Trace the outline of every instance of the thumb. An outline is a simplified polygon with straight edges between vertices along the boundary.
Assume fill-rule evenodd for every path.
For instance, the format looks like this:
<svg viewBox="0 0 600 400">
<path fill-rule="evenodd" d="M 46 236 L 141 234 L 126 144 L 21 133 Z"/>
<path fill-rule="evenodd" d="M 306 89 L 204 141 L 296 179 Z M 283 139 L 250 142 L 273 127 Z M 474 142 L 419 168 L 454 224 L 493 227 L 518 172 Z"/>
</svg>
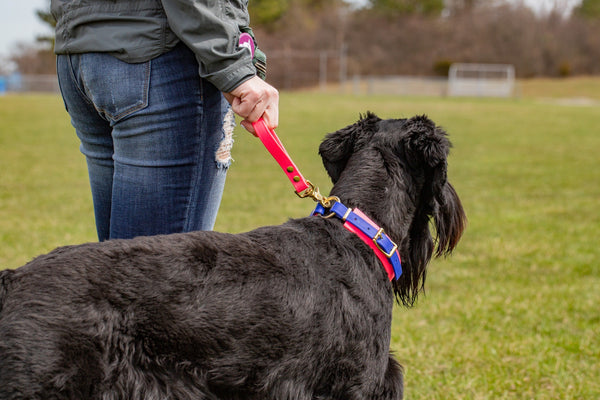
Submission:
<svg viewBox="0 0 600 400">
<path fill-rule="evenodd" d="M 247 121 L 248 120 L 244 120 L 239 123 L 248 131 L 248 132 L 257 137 L 258 136 L 251 122 Z"/>
</svg>

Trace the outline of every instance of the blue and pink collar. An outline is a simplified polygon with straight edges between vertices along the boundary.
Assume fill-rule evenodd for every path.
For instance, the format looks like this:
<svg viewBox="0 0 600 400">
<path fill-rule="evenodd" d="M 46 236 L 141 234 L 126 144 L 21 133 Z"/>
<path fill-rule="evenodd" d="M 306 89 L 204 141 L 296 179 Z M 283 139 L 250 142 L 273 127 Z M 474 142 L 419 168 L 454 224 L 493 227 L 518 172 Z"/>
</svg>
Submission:
<svg viewBox="0 0 600 400">
<path fill-rule="evenodd" d="M 382 229 L 358 209 L 352 209 L 347 207 L 341 203 L 336 201 L 328 210 L 319 203 L 316 207 L 312 215 L 320 215 L 324 217 L 334 216 L 342 220 L 346 229 L 355 234 L 374 251 L 377 256 L 382 263 L 390 280 L 396 280 L 401 276 L 402 272 L 401 260 L 397 246 Z"/>
</svg>

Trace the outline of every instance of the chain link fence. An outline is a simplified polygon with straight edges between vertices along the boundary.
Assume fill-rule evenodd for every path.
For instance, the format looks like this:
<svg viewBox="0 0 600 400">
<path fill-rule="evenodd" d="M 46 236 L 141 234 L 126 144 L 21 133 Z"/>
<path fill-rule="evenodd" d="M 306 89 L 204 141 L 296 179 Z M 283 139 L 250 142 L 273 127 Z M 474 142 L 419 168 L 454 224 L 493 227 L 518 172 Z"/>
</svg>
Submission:
<svg viewBox="0 0 600 400">
<path fill-rule="evenodd" d="M 277 52 L 270 56 L 267 79 L 272 84 L 280 90 L 315 89 L 325 92 L 336 92 L 344 94 L 353 94 L 413 96 L 427 96 L 440 97 L 457 95 L 446 77 L 385 76 L 367 76 L 355 75 L 348 78 L 344 57 L 340 56 L 340 52 L 321 52 L 304 52 L 291 55 L 284 52 Z M 24 75 L 14 74 L 9 76 L 0 76 L 0 95 L 9 92 L 35 92 L 60 93 L 57 77 L 53 75 Z M 519 95 L 513 82 L 509 92 L 502 95 L 509 96 Z M 466 95 L 477 96 L 495 95 L 479 90 Z M 483 84 L 478 83 L 478 89 Z"/>
<path fill-rule="evenodd" d="M 6 76 L 0 76 L 0 95 L 9 92 L 36 92 L 59 93 L 60 91 L 57 78 L 55 75 L 23 75 L 17 73 Z"/>
</svg>

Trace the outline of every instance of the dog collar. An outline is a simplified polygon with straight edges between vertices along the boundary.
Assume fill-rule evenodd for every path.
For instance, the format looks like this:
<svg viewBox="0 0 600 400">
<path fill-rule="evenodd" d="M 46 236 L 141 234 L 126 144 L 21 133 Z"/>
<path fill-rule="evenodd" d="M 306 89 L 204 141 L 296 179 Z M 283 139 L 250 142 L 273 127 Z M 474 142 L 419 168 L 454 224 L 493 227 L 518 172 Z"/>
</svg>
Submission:
<svg viewBox="0 0 600 400">
<path fill-rule="evenodd" d="M 377 256 L 382 263 L 390 280 L 397 280 L 402 273 L 401 259 L 396 245 L 382 229 L 358 209 L 351 209 L 339 202 L 335 202 L 328 211 L 320 204 L 317 205 L 312 215 L 319 215 L 325 217 L 329 217 L 334 216 L 342 220 L 346 229 L 355 234 L 374 251 Z"/>
</svg>

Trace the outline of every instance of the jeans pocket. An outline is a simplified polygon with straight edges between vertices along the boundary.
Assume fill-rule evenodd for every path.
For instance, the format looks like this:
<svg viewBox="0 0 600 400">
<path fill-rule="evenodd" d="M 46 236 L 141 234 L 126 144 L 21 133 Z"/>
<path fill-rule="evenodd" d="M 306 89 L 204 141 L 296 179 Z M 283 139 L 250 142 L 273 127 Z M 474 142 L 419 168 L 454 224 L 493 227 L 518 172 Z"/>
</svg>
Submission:
<svg viewBox="0 0 600 400">
<path fill-rule="evenodd" d="M 140 63 L 128 63 L 120 60 L 108 54 L 98 53 L 82 54 L 79 72 L 84 88 L 95 107 L 103 116 L 113 124 L 148 106 L 148 97 L 151 68 L 151 61 Z"/>
</svg>

